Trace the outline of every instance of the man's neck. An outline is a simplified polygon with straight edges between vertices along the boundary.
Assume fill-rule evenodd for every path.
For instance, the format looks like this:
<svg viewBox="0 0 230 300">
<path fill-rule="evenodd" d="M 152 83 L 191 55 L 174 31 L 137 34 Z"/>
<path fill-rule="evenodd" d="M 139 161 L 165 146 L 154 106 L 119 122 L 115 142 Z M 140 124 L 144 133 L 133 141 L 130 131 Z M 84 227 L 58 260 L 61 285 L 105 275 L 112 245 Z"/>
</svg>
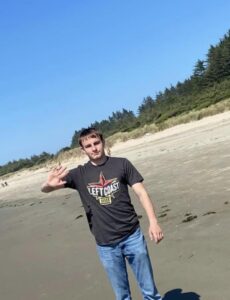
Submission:
<svg viewBox="0 0 230 300">
<path fill-rule="evenodd" d="M 95 166 L 101 165 L 105 163 L 107 160 L 108 158 L 105 154 L 103 157 L 97 160 L 92 160 L 91 158 L 90 162 Z"/>
</svg>

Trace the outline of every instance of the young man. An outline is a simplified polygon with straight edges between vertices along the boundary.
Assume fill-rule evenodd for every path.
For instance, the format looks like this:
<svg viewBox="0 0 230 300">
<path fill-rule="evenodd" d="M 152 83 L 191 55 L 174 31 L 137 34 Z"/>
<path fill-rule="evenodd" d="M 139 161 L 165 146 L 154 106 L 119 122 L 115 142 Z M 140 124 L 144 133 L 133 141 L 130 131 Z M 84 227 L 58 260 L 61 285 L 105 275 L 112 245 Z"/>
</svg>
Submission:
<svg viewBox="0 0 230 300">
<path fill-rule="evenodd" d="M 79 142 L 80 146 L 89 159 L 88 163 L 68 171 L 60 166 L 51 171 L 46 182 L 42 186 L 42 192 L 50 192 L 62 188 L 70 188 L 75 189 L 79 192 L 86 214 L 90 229 L 95 237 L 98 253 L 101 261 L 106 271 L 117 299 L 115 300 L 131 300 L 131 295 L 126 266 L 126 260 L 128 261 L 134 273 L 142 293 L 143 299 L 147 299 L 162 300 L 158 292 L 154 282 L 153 273 L 145 239 L 140 229 L 137 215 L 132 204 L 128 191 L 128 184 L 134 190 L 145 210 L 149 221 L 149 238 L 157 243 L 163 239 L 163 234 L 156 217 L 152 203 L 142 183 L 143 179 L 141 175 L 127 159 L 123 158 L 109 157 L 105 155 L 105 142 L 103 136 L 94 128 L 89 128 L 82 131 L 80 135 Z"/>
</svg>

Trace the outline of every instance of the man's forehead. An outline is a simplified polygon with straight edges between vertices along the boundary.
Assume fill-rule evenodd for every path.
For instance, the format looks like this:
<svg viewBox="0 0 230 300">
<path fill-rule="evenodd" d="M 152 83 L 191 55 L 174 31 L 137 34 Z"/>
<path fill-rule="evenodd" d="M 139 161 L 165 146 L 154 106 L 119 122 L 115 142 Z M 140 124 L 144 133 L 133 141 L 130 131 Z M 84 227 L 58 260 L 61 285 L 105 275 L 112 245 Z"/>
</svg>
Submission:
<svg viewBox="0 0 230 300">
<path fill-rule="evenodd" d="M 94 134 L 90 134 L 81 138 L 82 142 L 87 142 L 91 139 L 95 139 L 100 140 L 100 139 L 99 135 L 97 135 L 93 133 Z"/>
</svg>

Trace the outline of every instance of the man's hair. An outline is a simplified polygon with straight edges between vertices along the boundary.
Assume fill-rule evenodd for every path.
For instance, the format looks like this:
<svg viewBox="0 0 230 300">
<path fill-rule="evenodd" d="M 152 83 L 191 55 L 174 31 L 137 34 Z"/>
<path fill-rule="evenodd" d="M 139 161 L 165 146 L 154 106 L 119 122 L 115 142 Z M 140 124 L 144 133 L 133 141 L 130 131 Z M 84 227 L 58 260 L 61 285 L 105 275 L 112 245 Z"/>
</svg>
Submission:
<svg viewBox="0 0 230 300">
<path fill-rule="evenodd" d="M 104 142 L 104 138 L 101 132 L 99 132 L 96 128 L 92 127 L 88 127 L 90 128 L 83 129 L 80 134 L 78 141 L 79 144 L 82 148 L 83 144 L 82 146 L 82 142 L 86 137 L 89 138 L 97 138 L 99 137 L 102 142 Z"/>
</svg>

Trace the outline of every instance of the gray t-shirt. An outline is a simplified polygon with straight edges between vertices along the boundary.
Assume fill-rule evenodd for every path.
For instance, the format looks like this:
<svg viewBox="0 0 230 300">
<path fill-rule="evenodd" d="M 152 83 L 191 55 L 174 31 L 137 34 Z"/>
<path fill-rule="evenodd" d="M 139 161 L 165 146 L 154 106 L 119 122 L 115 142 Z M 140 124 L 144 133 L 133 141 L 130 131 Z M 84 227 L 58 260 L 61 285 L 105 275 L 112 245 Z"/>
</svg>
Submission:
<svg viewBox="0 0 230 300">
<path fill-rule="evenodd" d="M 102 245 L 109 245 L 118 242 L 135 231 L 135 229 L 139 226 L 139 222 L 128 192 L 128 185 L 131 186 L 136 183 L 143 181 L 143 178 L 133 165 L 126 158 L 108 157 L 107 158 L 106 162 L 101 165 L 94 166 L 90 161 L 83 165 L 71 170 L 65 178 L 66 182 L 65 186 L 74 189 L 78 191 L 83 204 L 91 231 L 95 237 L 97 244 Z"/>
</svg>

